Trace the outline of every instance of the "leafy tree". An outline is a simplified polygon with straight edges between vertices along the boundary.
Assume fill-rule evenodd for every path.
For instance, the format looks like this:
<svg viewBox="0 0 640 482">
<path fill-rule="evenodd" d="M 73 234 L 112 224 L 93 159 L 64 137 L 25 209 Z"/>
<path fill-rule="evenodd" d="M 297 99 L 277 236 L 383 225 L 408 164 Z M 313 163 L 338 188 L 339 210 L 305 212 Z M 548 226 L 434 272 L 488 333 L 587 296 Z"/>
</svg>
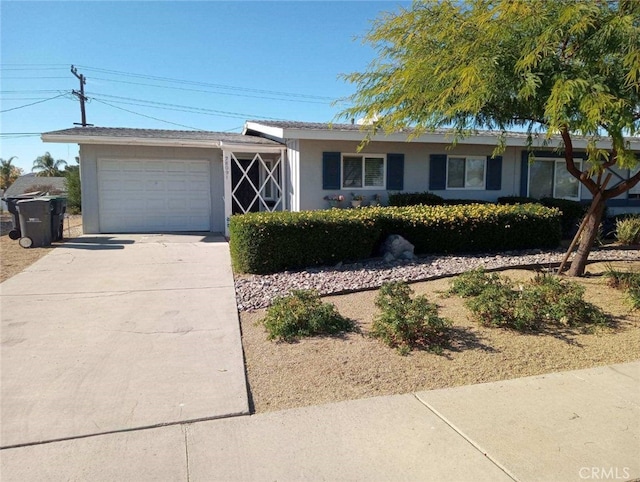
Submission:
<svg viewBox="0 0 640 482">
<path fill-rule="evenodd" d="M 69 212 L 75 214 L 81 212 L 81 190 L 80 171 L 79 166 L 66 166 L 64 174 L 65 176 L 65 186 L 67 193 L 67 208 Z"/>
<path fill-rule="evenodd" d="M 61 170 L 67 163 L 63 159 L 55 160 L 48 151 L 42 156 L 40 156 L 34 161 L 32 171 L 37 171 L 37 176 L 52 177 L 57 177 L 62 174 Z"/>
<path fill-rule="evenodd" d="M 375 131 L 393 132 L 410 127 L 413 137 L 435 128 L 450 127 L 454 130 L 453 143 L 478 128 L 504 131 L 515 128 L 528 130 L 530 147 L 534 133 L 543 133 L 546 139 L 559 135 L 567 169 L 594 197 L 577 251 L 568 274 L 575 276 L 582 275 L 605 209 L 605 201 L 626 192 L 640 181 L 640 172 L 627 180 L 606 184 L 608 167 L 633 168 L 637 162 L 626 138 L 638 134 L 640 125 L 640 3 L 636 0 L 602 1 L 528 0 L 477 0 L 463 1 L 418 2 L 396 13 L 386 13 L 375 22 L 364 40 L 377 49 L 378 56 L 364 72 L 348 74 L 344 78 L 356 85 L 356 93 L 351 96 L 352 105 L 340 114 L 345 118 L 364 117 L 372 121 L 367 127 L 367 141 Z M 573 144 L 577 135 L 587 138 L 588 160 L 581 170 L 575 161 Z M 596 143 L 604 135 L 611 139 L 610 149 L 598 148 Z M 505 134 L 498 137 L 495 154 L 505 150 Z"/>
<path fill-rule="evenodd" d="M 23 173 L 22 169 L 15 166 L 12 163 L 16 156 L 12 156 L 12 157 L 6 160 L 4 159 L 0 159 L 0 189 L 6 189 Z"/>
</svg>

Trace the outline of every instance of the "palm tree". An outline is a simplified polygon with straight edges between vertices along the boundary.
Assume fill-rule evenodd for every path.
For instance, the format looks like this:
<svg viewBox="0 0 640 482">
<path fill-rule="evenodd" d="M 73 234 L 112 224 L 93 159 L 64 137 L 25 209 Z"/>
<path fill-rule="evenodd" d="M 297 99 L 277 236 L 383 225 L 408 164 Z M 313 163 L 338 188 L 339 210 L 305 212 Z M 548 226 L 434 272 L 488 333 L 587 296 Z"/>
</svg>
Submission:
<svg viewBox="0 0 640 482">
<path fill-rule="evenodd" d="M 13 156 L 7 160 L 5 160 L 0 158 L 0 189 L 6 189 L 14 182 L 16 178 L 20 176 L 23 170 L 12 165 L 12 161 L 18 156 Z"/>
<path fill-rule="evenodd" d="M 38 176 L 51 177 L 57 177 L 61 175 L 61 168 L 67 164 L 65 160 L 60 159 L 58 160 L 54 160 L 50 153 L 46 152 L 43 156 L 40 156 L 34 161 L 32 171 L 38 171 L 36 175 Z"/>
</svg>

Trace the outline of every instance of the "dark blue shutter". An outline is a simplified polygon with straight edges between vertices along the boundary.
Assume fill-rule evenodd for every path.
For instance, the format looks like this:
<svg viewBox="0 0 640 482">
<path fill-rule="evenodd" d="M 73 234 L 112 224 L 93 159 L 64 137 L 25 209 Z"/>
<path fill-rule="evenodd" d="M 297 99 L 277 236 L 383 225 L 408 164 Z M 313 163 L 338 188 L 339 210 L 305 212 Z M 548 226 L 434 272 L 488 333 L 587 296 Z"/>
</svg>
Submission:
<svg viewBox="0 0 640 482">
<path fill-rule="evenodd" d="M 341 156 L 340 152 L 323 152 L 323 190 L 333 190 L 341 188 L 340 183 L 341 168 L 340 164 L 341 160 Z"/>
<path fill-rule="evenodd" d="M 386 189 L 389 190 L 400 191 L 404 189 L 404 154 L 387 154 L 387 184 Z"/>
<path fill-rule="evenodd" d="M 501 190 L 502 170 L 502 156 L 496 156 L 492 159 L 491 156 L 487 156 L 487 165 L 486 186 L 486 190 Z"/>
<path fill-rule="evenodd" d="M 446 180 L 447 158 L 447 154 L 430 154 L 429 179 L 429 190 L 442 190 L 446 189 Z"/>
<path fill-rule="evenodd" d="M 520 196 L 524 197 L 528 197 L 528 186 L 529 164 L 529 153 L 527 150 L 523 150 L 521 154 L 521 165 L 520 188 Z"/>
</svg>

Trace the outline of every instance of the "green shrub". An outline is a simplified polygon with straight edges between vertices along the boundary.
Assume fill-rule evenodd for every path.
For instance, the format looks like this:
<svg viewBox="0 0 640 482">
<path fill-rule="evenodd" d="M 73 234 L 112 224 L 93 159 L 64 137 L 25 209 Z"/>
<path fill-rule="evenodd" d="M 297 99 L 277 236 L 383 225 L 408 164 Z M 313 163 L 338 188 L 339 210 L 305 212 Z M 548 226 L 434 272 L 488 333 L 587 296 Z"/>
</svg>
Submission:
<svg viewBox="0 0 640 482">
<path fill-rule="evenodd" d="M 417 296 L 411 300 L 413 290 L 404 282 L 390 282 L 383 284 L 376 299 L 375 304 L 381 311 L 380 315 L 375 319 L 372 328 L 371 335 L 382 340 L 391 347 L 398 349 L 401 354 L 407 354 L 411 349 L 419 347 L 437 352 L 441 352 L 443 346 L 448 340 L 448 330 L 451 325 L 450 321 L 438 316 L 436 305 L 429 302 L 425 296 Z"/>
<path fill-rule="evenodd" d="M 582 219 L 588 210 L 589 206 L 576 201 L 552 198 L 542 198 L 539 202 L 544 206 L 551 208 L 556 208 L 560 210 L 562 214 L 561 221 L 562 236 L 566 239 L 574 236 Z"/>
<path fill-rule="evenodd" d="M 501 284 L 501 280 L 499 275 L 495 273 L 487 274 L 484 268 L 480 267 L 461 274 L 454 278 L 448 293 L 457 295 L 464 298 L 474 297 L 479 295 L 490 285 L 497 284 Z"/>
<path fill-rule="evenodd" d="M 465 303 L 470 310 L 474 320 L 484 326 L 503 327 L 510 327 L 515 328 L 519 324 L 515 319 L 514 313 L 516 293 L 512 289 L 510 285 L 502 284 L 490 284 L 476 296 L 468 299 Z"/>
<path fill-rule="evenodd" d="M 624 290 L 626 293 L 633 308 L 636 309 L 640 309 L 640 272 L 631 270 L 627 271 L 616 270 L 609 266 L 605 273 L 605 277 L 609 280 L 609 285 L 615 288 Z"/>
<path fill-rule="evenodd" d="M 268 332 L 268 339 L 273 340 L 293 341 L 301 337 L 320 335 L 332 335 L 348 331 L 353 331 L 355 327 L 353 321 L 341 316 L 334 305 L 322 302 L 318 293 L 312 290 L 294 290 L 290 296 L 278 297 L 268 309 L 265 317 L 261 322 L 266 328 Z"/>
<path fill-rule="evenodd" d="M 296 212 L 252 213 L 232 216 L 230 222 L 230 248 L 234 269 L 239 272 L 246 272 L 263 274 L 310 266 L 334 264 L 367 258 L 372 256 L 381 234 L 381 228 L 376 222 L 374 213 L 383 208 L 375 208 L 342 210 L 338 209 Z"/>
<path fill-rule="evenodd" d="M 560 241 L 559 211 L 536 205 L 503 206 L 473 204 L 475 205 L 441 206 L 372 207 L 366 209 L 326 210 L 295 212 L 256 213 L 232 216 L 230 222 L 230 249 L 235 271 L 263 274 L 291 269 L 359 260 L 374 256 L 384 239 L 391 234 L 399 234 L 415 245 L 415 254 L 498 251 L 534 248 L 556 248 Z"/>
<path fill-rule="evenodd" d="M 497 203 L 500 204 L 508 205 L 521 204 L 538 203 L 538 200 L 536 198 L 520 196 L 505 196 L 497 198 Z"/>
<path fill-rule="evenodd" d="M 419 206 L 390 208 L 377 220 L 382 226 L 382 239 L 391 234 L 400 234 L 414 245 L 416 254 L 436 253 L 485 252 L 535 248 L 556 248 L 560 241 L 560 211 L 549 209 L 539 205 L 525 205 L 507 206 L 474 204 L 453 206 Z"/>
<path fill-rule="evenodd" d="M 624 245 L 631 245 L 640 244 L 640 215 L 632 216 L 616 219 L 616 238 L 618 242 Z"/>
<path fill-rule="evenodd" d="M 428 192 L 416 193 L 393 193 L 389 194 L 388 199 L 389 206 L 403 206 L 426 205 L 442 205 L 444 201 L 442 197 L 433 193 Z"/>
<path fill-rule="evenodd" d="M 605 325 L 609 319 L 601 309 L 583 299 L 584 287 L 577 283 L 546 275 L 538 275 L 526 286 L 519 286 L 517 290 L 511 281 L 502 279 L 479 286 L 485 286 L 478 295 L 465 301 L 474 319 L 482 325 L 515 329 L 519 331 L 536 331 L 550 325 L 554 326 L 587 327 L 593 325 Z"/>
</svg>

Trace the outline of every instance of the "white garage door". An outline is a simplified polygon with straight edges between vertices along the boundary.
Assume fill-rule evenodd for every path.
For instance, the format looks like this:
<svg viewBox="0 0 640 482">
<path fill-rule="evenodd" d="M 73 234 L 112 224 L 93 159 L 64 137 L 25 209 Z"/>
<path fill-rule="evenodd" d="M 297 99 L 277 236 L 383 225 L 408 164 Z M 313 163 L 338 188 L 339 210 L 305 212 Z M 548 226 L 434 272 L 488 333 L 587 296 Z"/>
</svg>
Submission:
<svg viewBox="0 0 640 482">
<path fill-rule="evenodd" d="M 210 165 L 208 161 L 128 160 L 99 160 L 98 165 L 100 231 L 105 233 L 128 232 L 202 231 L 209 231 L 211 226 L 211 202 Z"/>
</svg>

